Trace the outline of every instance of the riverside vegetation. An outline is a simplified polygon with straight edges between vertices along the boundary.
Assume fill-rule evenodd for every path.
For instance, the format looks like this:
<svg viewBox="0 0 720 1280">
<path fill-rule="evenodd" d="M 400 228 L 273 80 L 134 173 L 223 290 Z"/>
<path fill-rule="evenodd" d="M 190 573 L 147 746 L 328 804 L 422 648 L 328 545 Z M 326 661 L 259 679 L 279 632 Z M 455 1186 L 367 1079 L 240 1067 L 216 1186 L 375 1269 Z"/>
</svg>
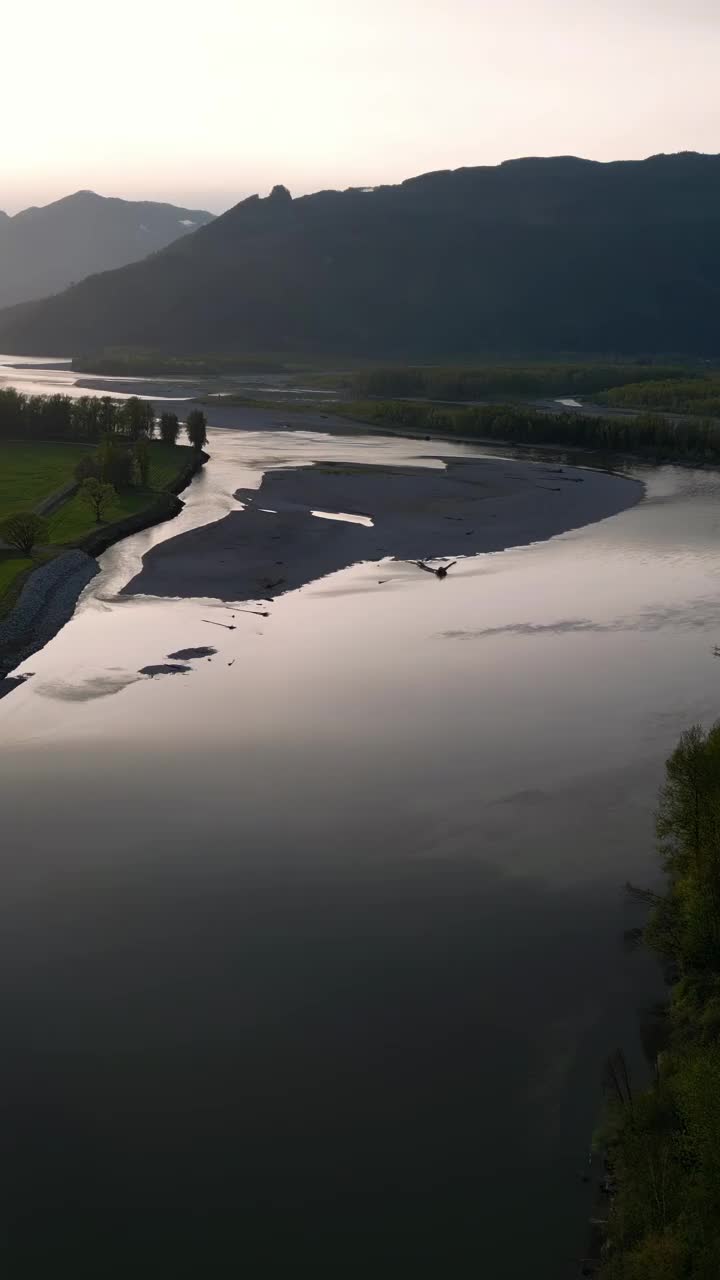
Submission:
<svg viewBox="0 0 720 1280">
<path fill-rule="evenodd" d="M 160 439 L 156 439 L 154 406 L 135 397 L 119 403 L 108 397 L 24 396 L 11 389 L 0 393 L 0 538 L 7 548 L 0 551 L 0 612 L 6 612 L 16 597 L 23 578 L 36 566 L 69 547 L 82 545 L 95 530 L 161 507 L 206 442 L 206 418 L 198 409 L 188 415 L 186 431 L 192 450 L 177 443 L 181 425 L 174 414 L 163 414 L 159 423 Z"/>
<path fill-rule="evenodd" d="M 603 1280 L 716 1280 L 720 1273 L 720 726 L 718 722 L 708 733 L 696 726 L 683 734 L 667 765 L 656 828 L 669 887 L 664 895 L 644 894 L 653 907 L 643 938 L 661 957 L 673 985 L 668 1013 L 666 1047 L 658 1057 L 654 1081 L 645 1092 L 634 1092 L 628 1080 L 616 1079 L 604 1140 L 617 1186 L 610 1212 Z"/>
<path fill-rule="evenodd" d="M 690 379 L 689 371 L 682 366 L 654 365 L 647 361 L 630 364 L 548 362 L 486 364 L 466 366 L 396 366 L 362 369 L 320 379 L 321 385 L 336 385 L 357 399 L 408 397 L 430 400 L 473 400 L 496 396 L 575 396 L 591 394 L 637 382 L 653 386 L 657 380 L 667 384 L 678 378 Z"/>
<path fill-rule="evenodd" d="M 567 412 L 548 412 L 527 406 L 502 404 L 459 407 L 403 401 L 379 401 L 369 400 L 331 406 L 333 413 L 411 433 L 457 435 L 533 446 L 550 445 L 638 455 L 656 461 L 719 461 L 720 457 L 720 421 L 698 419 L 676 421 L 658 414 L 642 414 L 625 418 Z"/>
<path fill-rule="evenodd" d="M 720 377 L 709 373 L 702 377 L 689 377 L 686 372 L 684 376 L 651 380 L 640 380 L 632 384 L 617 385 L 609 388 L 597 396 L 598 403 L 621 409 L 647 409 L 679 414 L 691 414 L 712 417 L 720 417 Z"/>
</svg>

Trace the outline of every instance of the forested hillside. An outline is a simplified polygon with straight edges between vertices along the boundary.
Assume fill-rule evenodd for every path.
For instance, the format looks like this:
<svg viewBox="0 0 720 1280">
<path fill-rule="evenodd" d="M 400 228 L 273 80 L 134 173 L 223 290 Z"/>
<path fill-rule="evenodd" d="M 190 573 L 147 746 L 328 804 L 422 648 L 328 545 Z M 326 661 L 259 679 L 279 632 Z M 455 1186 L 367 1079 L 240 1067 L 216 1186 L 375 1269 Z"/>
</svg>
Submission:
<svg viewBox="0 0 720 1280">
<path fill-rule="evenodd" d="M 160 351 L 302 352 L 435 359 L 497 353 L 716 354 L 720 283 L 720 157 L 685 153 L 637 162 L 598 163 L 569 157 L 510 161 L 498 166 L 426 174 L 395 186 L 322 192 L 295 200 L 280 186 L 267 199 L 249 198 L 204 228 L 140 263 L 88 279 L 59 296 L 0 314 L 0 348 L 18 352 L 88 353 L 105 347 L 144 346 Z"/>
</svg>

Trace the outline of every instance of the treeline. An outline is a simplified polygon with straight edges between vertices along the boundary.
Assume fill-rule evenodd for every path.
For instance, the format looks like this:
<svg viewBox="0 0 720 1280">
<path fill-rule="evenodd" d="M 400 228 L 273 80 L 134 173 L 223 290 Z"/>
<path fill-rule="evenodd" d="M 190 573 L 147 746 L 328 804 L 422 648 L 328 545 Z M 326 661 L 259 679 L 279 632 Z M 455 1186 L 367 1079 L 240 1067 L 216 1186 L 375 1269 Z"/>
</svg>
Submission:
<svg viewBox="0 0 720 1280">
<path fill-rule="evenodd" d="M 10 388 L 0 390 L 0 439 L 29 440 L 63 440 L 96 443 L 114 438 L 134 442 L 144 439 L 149 440 L 156 434 L 156 416 L 153 404 L 134 396 L 120 402 L 109 397 L 89 397 L 72 398 L 61 394 L 45 396 L 28 396 Z M 187 414 L 186 431 L 190 444 L 197 450 L 202 449 L 207 439 L 205 413 L 195 408 Z M 175 445 L 180 431 L 180 423 L 176 414 L 164 412 L 157 423 L 163 443 Z"/>
<path fill-rule="evenodd" d="M 616 387 L 607 391 L 598 399 L 603 403 L 618 407 L 640 409 L 720 417 L 720 379 L 712 377 L 694 378 L 683 377 L 656 381 L 647 381 Z"/>
<path fill-rule="evenodd" d="M 556 445 L 562 448 L 581 448 L 613 453 L 631 453 L 657 461 L 669 460 L 707 461 L 720 459 L 720 423 L 701 420 L 674 423 L 666 418 L 650 414 L 627 418 L 612 418 L 568 412 L 546 412 L 528 407 L 505 405 L 489 405 L 455 408 L 398 401 L 365 401 L 333 407 L 333 412 L 375 423 L 426 434 L 454 434 L 527 445 Z"/>
<path fill-rule="evenodd" d="M 196 376 L 206 376 L 261 373 L 273 374 L 286 372 L 286 365 L 277 359 L 259 356 L 231 356 L 223 355 L 173 356 L 154 351 L 117 348 L 88 354 L 72 358 L 72 368 L 82 373 L 112 376 L 167 376 L 171 377 Z"/>
<path fill-rule="evenodd" d="M 27 396 L 11 388 L 0 390 L 0 438 L 89 441 L 96 442 L 106 436 L 118 436 L 133 440 L 143 435 L 151 436 L 154 430 L 155 412 L 152 404 L 134 397 L 124 401 L 87 396 L 75 399 L 62 394 Z"/>
<path fill-rule="evenodd" d="M 669 887 L 665 896 L 646 895 L 654 905 L 645 936 L 647 943 L 660 954 L 674 981 L 668 1019 L 667 1048 L 659 1055 L 654 1083 L 646 1092 L 635 1093 L 629 1081 L 616 1078 L 607 1145 L 615 1188 L 610 1211 L 603 1280 L 716 1280 L 720 1275 L 720 723 L 706 733 L 698 726 L 685 733 L 667 765 L 667 778 L 658 815 L 658 832 Z"/>
<path fill-rule="evenodd" d="M 686 369 L 672 366 L 540 363 L 525 365 L 466 367 L 390 367 L 369 369 L 343 375 L 340 383 L 357 397 L 414 397 L 433 400 L 475 400 L 497 395 L 525 396 L 588 395 L 637 381 L 648 382 L 689 376 Z"/>
</svg>

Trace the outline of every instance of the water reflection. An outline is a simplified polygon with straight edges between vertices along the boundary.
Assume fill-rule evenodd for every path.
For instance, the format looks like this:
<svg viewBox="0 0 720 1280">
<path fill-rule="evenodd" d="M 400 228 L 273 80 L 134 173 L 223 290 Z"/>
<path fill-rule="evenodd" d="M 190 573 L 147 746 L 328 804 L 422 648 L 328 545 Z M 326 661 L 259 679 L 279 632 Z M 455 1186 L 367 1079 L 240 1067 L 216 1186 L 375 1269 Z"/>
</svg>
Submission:
<svg viewBox="0 0 720 1280">
<path fill-rule="evenodd" d="M 40 681 L 35 687 L 35 693 L 43 697 L 58 699 L 62 701 L 81 702 L 106 697 L 121 691 L 137 681 L 142 673 L 114 674 L 108 672 L 93 676 L 86 676 L 77 683 L 70 683 L 61 679 Z"/>
<path fill-rule="evenodd" d="M 529 622 L 520 622 L 471 631 L 466 630 L 441 632 L 445 639 L 474 639 L 502 635 L 532 636 L 590 632 L 603 633 L 618 631 L 654 631 L 669 625 L 694 629 L 703 629 L 720 626 L 720 601 L 712 598 L 695 600 L 689 605 L 644 610 L 635 615 L 599 622 L 588 619 L 570 619 L 541 624 Z"/>
<path fill-rule="evenodd" d="M 26 395 L 64 395 L 76 398 L 87 396 L 95 398 L 112 395 L 114 399 L 125 400 L 136 394 L 140 399 L 161 399 L 180 403 L 190 400 L 195 393 L 198 384 L 185 384 L 181 381 L 162 378 L 105 376 L 96 374 L 88 375 L 74 369 L 69 359 L 0 355 L 0 390 L 11 387 Z"/>
<path fill-rule="evenodd" d="M 687 722 L 715 718 L 719 484 L 712 472 L 644 471 L 649 499 L 617 517 L 544 543 L 462 561 L 443 585 L 397 562 L 360 564 L 274 601 L 267 618 L 212 602 L 117 595 L 155 542 L 233 511 L 237 488 L 257 488 L 264 467 L 322 458 L 415 463 L 432 446 L 394 440 L 217 433 L 211 437 L 212 464 L 193 486 L 176 524 L 145 531 L 108 552 L 73 621 L 32 662 L 36 675 L 0 703 L 0 786 L 5 826 L 0 917 L 0 991 L 5 1043 L 0 1072 L 14 1176 L 6 1205 L 10 1258 L 85 1258 L 112 1238 L 114 1259 L 212 1272 L 238 1256 L 252 1275 L 283 1276 L 295 1269 L 382 1274 L 574 1277 L 589 1205 L 581 1176 L 596 1111 L 602 1059 L 618 1043 L 639 1059 L 638 1008 L 654 997 L 657 977 L 645 957 L 624 952 L 621 933 L 638 919 L 621 886 L 656 876 L 651 819 L 663 760 Z M 141 668 L 170 659 L 191 661 L 186 679 L 139 679 Z M 123 689 L 120 697 L 85 696 L 104 679 Z M 448 644 L 447 636 L 481 636 L 482 644 Z M 26 1230 L 27 1205 L 44 1232 Z M 52 684 L 79 696 L 46 696 Z"/>
</svg>

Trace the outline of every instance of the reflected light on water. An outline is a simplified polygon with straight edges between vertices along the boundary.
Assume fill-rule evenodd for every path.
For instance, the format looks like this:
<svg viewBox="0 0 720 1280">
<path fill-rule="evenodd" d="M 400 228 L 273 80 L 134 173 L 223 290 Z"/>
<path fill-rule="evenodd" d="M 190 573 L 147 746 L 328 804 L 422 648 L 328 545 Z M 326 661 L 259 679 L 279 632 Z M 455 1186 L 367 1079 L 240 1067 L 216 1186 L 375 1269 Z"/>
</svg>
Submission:
<svg viewBox="0 0 720 1280">
<path fill-rule="evenodd" d="M 620 1043 L 641 1075 L 637 1009 L 657 994 L 657 977 L 646 959 L 622 950 L 622 930 L 637 921 L 621 886 L 657 878 L 652 817 L 664 759 L 685 725 L 717 715 L 712 648 L 719 631 L 717 530 L 720 483 L 712 472 L 644 470 L 647 498 L 618 516 L 533 546 L 465 558 L 443 583 L 395 561 L 356 565 L 261 606 L 269 617 L 215 601 L 126 598 L 121 592 L 150 546 L 236 510 L 235 491 L 258 488 L 264 468 L 322 459 L 439 465 L 428 442 L 290 433 L 211 432 L 211 463 L 188 490 L 182 515 L 111 548 L 70 624 L 26 665 L 35 674 L 0 703 L 0 788 L 4 827 L 0 920 L 5 1045 L 0 1076 L 14 1158 L 10 1212 L 30 1200 L 52 1240 L 69 1248 L 91 1229 L 166 1260 L 206 1259 L 239 1238 L 258 1275 L 292 1245 L 293 1265 L 348 1259 L 399 1258 L 415 1275 L 482 1273 L 500 1280 L 536 1273 L 572 1280 L 590 1208 L 580 1177 L 597 1114 L 602 1061 Z M 187 665 L 181 678 L 141 676 L 171 656 Z M 479 452 L 443 442 L 443 456 Z"/>
</svg>

